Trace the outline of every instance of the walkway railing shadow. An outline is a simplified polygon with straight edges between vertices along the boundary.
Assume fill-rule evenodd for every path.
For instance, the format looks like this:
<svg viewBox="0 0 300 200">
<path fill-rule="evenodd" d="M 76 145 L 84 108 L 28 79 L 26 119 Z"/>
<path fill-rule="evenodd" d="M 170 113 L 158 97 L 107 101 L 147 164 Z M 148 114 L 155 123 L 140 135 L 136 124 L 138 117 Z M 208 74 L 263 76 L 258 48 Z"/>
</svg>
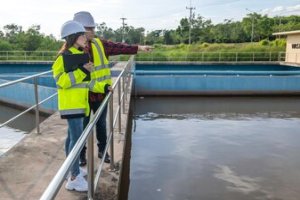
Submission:
<svg viewBox="0 0 300 200">
<path fill-rule="evenodd" d="M 103 101 L 103 102 L 92 118 L 79 139 L 70 153 L 44 192 L 40 199 L 47 200 L 55 198 L 61 187 L 64 181 L 66 176 L 75 160 L 79 155 L 81 150 L 87 141 L 88 163 L 87 162 L 88 170 L 88 199 L 94 199 L 95 193 L 103 167 L 104 163 L 104 159 L 102 159 L 97 171 L 96 175 L 94 177 L 94 147 L 93 130 L 104 109 L 108 104 L 109 108 L 109 128 L 110 126 L 109 134 L 107 138 L 107 145 L 105 149 L 103 157 L 105 156 L 109 148 L 110 150 L 111 160 L 110 167 L 111 171 L 115 169 L 114 158 L 114 129 L 118 121 L 118 131 L 121 132 L 121 112 L 125 113 L 125 103 L 128 89 L 132 84 L 131 72 L 131 68 L 134 64 L 134 56 L 131 56 L 125 67 L 121 72 L 115 81 L 112 87 L 113 91 L 108 94 Z M 117 89 L 118 95 L 118 105 L 114 114 L 113 99 L 113 94 Z"/>
</svg>

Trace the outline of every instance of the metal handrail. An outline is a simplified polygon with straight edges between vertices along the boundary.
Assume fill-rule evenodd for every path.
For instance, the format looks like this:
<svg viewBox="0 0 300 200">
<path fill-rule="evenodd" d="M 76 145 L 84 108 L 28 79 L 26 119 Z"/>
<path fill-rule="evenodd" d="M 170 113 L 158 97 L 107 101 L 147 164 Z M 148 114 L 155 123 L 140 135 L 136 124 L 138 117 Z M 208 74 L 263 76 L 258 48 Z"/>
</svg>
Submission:
<svg viewBox="0 0 300 200">
<path fill-rule="evenodd" d="M 22 116 L 30 111 L 35 108 L 36 127 L 37 133 L 40 134 L 40 130 L 39 123 L 40 125 L 39 110 L 39 105 L 49 100 L 57 95 L 57 92 L 53 94 L 45 99 L 39 102 L 38 93 L 38 86 L 37 79 L 42 76 L 48 74 L 52 72 L 52 70 L 47 71 L 22 78 L 12 81 L 7 82 L 2 84 L 0 84 L 0 89 L 5 87 L 13 85 L 27 80 L 33 79 L 34 85 L 34 92 L 35 104 L 24 111 L 6 121 L 0 124 L 0 128 L 8 124 L 13 121 Z"/>
<path fill-rule="evenodd" d="M 107 138 L 107 143 L 103 157 L 107 152 L 109 147 L 111 146 L 111 169 L 114 169 L 113 141 L 114 126 L 113 113 L 113 92 L 109 92 L 104 99 L 102 103 L 96 112 L 83 132 L 75 145 L 58 171 L 44 192 L 40 199 L 43 200 L 49 200 L 55 198 L 60 188 L 64 181 L 67 174 L 78 155 L 88 139 L 87 151 L 88 153 L 88 198 L 93 199 L 95 190 L 100 177 L 101 171 L 103 167 L 104 159 L 102 159 L 97 172 L 95 179 L 94 178 L 94 169 L 93 156 L 91 152 L 93 152 L 94 145 L 93 144 L 93 134 L 92 130 L 96 123 L 99 119 L 105 107 L 110 103 L 109 109 L 110 119 L 110 132 Z M 116 87 L 120 88 L 121 81 L 126 84 L 124 80 L 127 78 L 127 81 L 132 81 L 129 69 L 132 65 L 134 58 L 132 55 L 130 59 L 127 63 L 125 68 L 121 72 L 112 87 L 114 91 Z M 119 101 L 119 105 L 117 111 L 118 115 L 121 115 L 121 95 L 118 95 Z M 119 119 L 119 127 L 121 127 L 121 122 Z M 123 94 L 126 91 L 122 91 Z M 124 88 L 124 83 L 122 87 Z"/>
<path fill-rule="evenodd" d="M 286 52 L 271 51 L 267 52 L 248 52 L 220 51 L 213 52 L 197 51 L 193 51 L 181 53 L 177 53 L 165 56 L 165 51 L 154 51 L 146 54 L 138 54 L 136 58 L 137 61 L 188 61 L 211 62 L 229 62 L 227 61 L 236 62 L 241 62 L 248 61 L 255 62 L 262 61 L 269 62 L 280 61 L 284 61 Z M 0 51 L 0 61 L 52 61 L 57 55 L 57 51 Z M 129 57 L 125 55 L 119 56 L 112 56 L 110 59 L 116 61 L 125 59 Z"/>
</svg>

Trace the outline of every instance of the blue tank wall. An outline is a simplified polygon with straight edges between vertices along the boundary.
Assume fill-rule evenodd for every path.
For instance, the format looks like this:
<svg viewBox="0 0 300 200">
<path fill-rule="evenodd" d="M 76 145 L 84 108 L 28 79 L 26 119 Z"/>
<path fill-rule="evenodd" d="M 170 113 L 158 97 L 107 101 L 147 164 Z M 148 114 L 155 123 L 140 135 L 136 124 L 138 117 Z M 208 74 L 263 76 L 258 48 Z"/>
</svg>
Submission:
<svg viewBox="0 0 300 200">
<path fill-rule="evenodd" d="M 35 104 L 34 99 L 34 92 L 33 79 L 31 79 L 11 86 L 0 88 L 0 100 L 11 104 L 15 104 L 24 106 L 29 107 Z M 13 64 L 9 63 L 7 64 L 0 64 L 0 84 L 4 83 L 8 81 L 15 80 L 35 74 L 51 70 L 52 64 L 31 63 L 25 64 L 21 64 L 17 63 Z M 46 75 L 45 75 L 38 78 L 38 83 L 39 101 L 43 100 L 56 92 L 56 85 L 51 73 Z M 57 110 L 57 96 L 40 105 L 40 107 L 46 110 L 53 111 Z M 114 77 L 119 75 L 120 71 L 112 69 L 112 76 Z M 113 66 L 111 62 L 111 67 Z"/>
<path fill-rule="evenodd" d="M 20 105 L 25 107 L 29 107 L 35 104 L 33 79 L 7 87 L 0 88 L 0 100 L 8 103 L 13 104 Z M 25 64 L 20 64 L 0 64 L 0 84 L 4 83 L 8 81 L 15 80 L 28 76 L 42 72 L 51 70 L 51 64 L 31 64 L 33 63 Z M 55 93 L 56 93 L 56 89 L 54 80 L 52 77 L 52 73 L 38 78 L 38 87 L 39 101 L 44 99 Z M 53 111 L 57 110 L 57 97 L 55 97 L 50 100 L 40 105 L 41 108 L 47 111 Z"/>
<path fill-rule="evenodd" d="M 153 65 L 139 65 L 137 64 L 134 72 L 134 91 L 136 95 L 183 95 L 188 94 L 192 95 L 211 94 L 266 94 L 300 94 L 300 68 L 295 67 L 291 67 L 271 65 L 244 65 L 240 66 L 236 65 L 207 65 L 209 66 L 203 65 Z"/>
<path fill-rule="evenodd" d="M 25 107 L 29 107 L 35 104 L 34 90 L 34 86 L 33 84 L 25 83 L 18 83 L 13 85 L 2 88 L 0 88 L 0 97 L 1 101 L 8 102 L 6 103 L 21 105 Z M 56 93 L 56 88 L 49 87 L 43 86 L 38 86 L 38 89 L 39 101 L 41 101 L 45 99 L 55 93 Z M 48 111 L 53 111 L 57 110 L 57 96 L 55 96 L 55 97 L 44 103 L 40 105 L 41 108 Z M 7 82 L 6 80 L 1 80 L 0 78 L 0 84 Z"/>
</svg>

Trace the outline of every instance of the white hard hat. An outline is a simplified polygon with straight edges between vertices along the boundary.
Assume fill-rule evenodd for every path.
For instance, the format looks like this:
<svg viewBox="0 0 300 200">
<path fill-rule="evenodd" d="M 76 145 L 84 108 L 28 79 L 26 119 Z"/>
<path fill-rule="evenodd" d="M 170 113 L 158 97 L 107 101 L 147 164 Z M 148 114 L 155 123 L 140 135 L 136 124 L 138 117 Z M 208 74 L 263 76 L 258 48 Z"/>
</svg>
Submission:
<svg viewBox="0 0 300 200">
<path fill-rule="evenodd" d="M 89 12 L 85 11 L 81 11 L 79 12 L 74 14 L 74 16 L 73 20 L 78 22 L 82 24 L 85 27 L 89 27 L 94 28 L 95 26 L 94 18 L 93 17 Z"/>
<path fill-rule="evenodd" d="M 86 32 L 85 29 L 82 24 L 79 23 L 73 20 L 71 20 L 66 22 L 62 25 L 61 30 L 61 38 L 64 38 L 70 35 L 78 33 L 82 33 Z"/>
</svg>

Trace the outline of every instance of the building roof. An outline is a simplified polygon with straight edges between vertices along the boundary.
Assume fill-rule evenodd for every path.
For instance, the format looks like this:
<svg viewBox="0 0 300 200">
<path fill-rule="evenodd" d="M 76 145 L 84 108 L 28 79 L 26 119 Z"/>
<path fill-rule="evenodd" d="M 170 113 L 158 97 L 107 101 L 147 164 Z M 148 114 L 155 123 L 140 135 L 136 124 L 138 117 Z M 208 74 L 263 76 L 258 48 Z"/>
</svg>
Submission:
<svg viewBox="0 0 300 200">
<path fill-rule="evenodd" d="M 277 35 L 289 35 L 300 34 L 300 30 L 295 30 L 297 31 L 294 31 L 280 32 L 275 33 L 271 34 L 276 36 Z"/>
</svg>

